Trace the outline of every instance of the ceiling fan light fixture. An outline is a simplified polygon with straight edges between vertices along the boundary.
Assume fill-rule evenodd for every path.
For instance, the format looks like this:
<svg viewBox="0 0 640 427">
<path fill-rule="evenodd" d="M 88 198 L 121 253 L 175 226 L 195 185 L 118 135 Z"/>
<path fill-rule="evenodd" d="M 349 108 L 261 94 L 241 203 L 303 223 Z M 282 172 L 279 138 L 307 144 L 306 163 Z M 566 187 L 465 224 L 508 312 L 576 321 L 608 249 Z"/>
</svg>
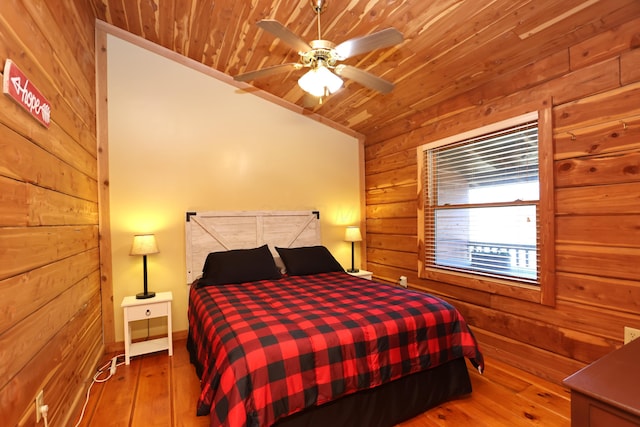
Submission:
<svg viewBox="0 0 640 427">
<path fill-rule="evenodd" d="M 343 80 L 323 65 L 320 65 L 311 69 L 301 77 L 298 81 L 299 86 L 305 91 L 316 97 L 320 97 L 324 96 L 328 93 L 333 94 L 343 86 Z"/>
<path fill-rule="evenodd" d="M 306 92 L 320 99 L 338 91 L 344 84 L 342 78 L 354 80 L 365 87 L 385 94 L 390 92 L 394 87 L 393 83 L 389 82 L 362 69 L 338 63 L 344 60 L 377 49 L 393 46 L 403 42 L 403 35 L 394 28 L 387 28 L 364 36 L 353 38 L 336 45 L 332 42 L 322 38 L 320 16 L 326 7 L 326 0 L 308 0 L 317 17 L 318 38 L 308 43 L 275 19 L 262 19 L 257 24 L 261 29 L 270 33 L 295 49 L 300 57 L 297 63 L 282 64 L 247 72 L 234 76 L 235 81 L 248 82 L 260 77 L 264 77 L 287 71 L 309 68 L 308 72 L 298 79 L 299 86 Z"/>
</svg>

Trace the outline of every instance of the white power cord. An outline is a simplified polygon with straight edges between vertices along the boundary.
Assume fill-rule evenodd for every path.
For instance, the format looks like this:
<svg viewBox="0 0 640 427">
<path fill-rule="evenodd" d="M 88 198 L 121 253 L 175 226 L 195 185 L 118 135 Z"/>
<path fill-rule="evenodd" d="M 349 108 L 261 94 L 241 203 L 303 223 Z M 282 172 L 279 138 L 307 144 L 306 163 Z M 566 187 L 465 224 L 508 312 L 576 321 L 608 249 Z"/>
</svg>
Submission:
<svg viewBox="0 0 640 427">
<path fill-rule="evenodd" d="M 43 405 L 39 407 L 40 411 L 40 412 L 44 421 L 44 427 L 48 427 L 48 409 L 49 409 L 48 405 Z"/>
<path fill-rule="evenodd" d="M 92 386 L 96 383 L 102 383 L 107 381 L 114 375 L 116 371 L 116 367 L 121 365 L 125 363 L 124 361 L 117 363 L 117 359 L 120 357 L 124 358 L 125 357 L 124 353 L 114 357 L 108 362 L 100 368 L 98 370 L 94 376 L 92 381 L 87 390 L 86 397 L 80 416 L 75 426 L 75 427 L 79 426 L 84 416 L 89 399 Z M 109 368 L 108 372 L 108 376 L 104 378 L 100 378 L 107 368 Z M 47 426 L 46 415 L 45 417 L 45 427 Z"/>
</svg>

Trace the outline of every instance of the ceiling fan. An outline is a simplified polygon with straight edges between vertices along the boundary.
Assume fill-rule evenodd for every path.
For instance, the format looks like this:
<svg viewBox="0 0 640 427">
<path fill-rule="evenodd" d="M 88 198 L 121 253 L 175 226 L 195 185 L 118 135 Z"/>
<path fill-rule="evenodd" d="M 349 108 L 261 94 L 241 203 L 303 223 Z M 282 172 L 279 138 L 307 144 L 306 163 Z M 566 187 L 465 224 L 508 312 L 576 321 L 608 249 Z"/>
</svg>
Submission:
<svg viewBox="0 0 640 427">
<path fill-rule="evenodd" d="M 366 87 L 385 94 L 390 92 L 394 88 L 394 84 L 388 81 L 356 67 L 338 63 L 352 57 L 377 49 L 393 46 L 403 41 L 403 35 L 394 28 L 389 28 L 364 36 L 351 39 L 336 45 L 330 41 L 321 38 L 320 14 L 326 9 L 325 0 L 310 0 L 311 6 L 317 16 L 318 38 L 308 43 L 276 20 L 266 19 L 260 21 L 256 24 L 264 30 L 269 32 L 297 50 L 300 57 L 299 62 L 281 64 L 237 75 L 233 78 L 237 81 L 247 82 L 259 78 L 293 70 L 310 69 L 298 81 L 299 86 L 308 93 L 319 98 L 325 97 L 337 91 L 343 84 L 341 77 L 353 80 Z"/>
</svg>

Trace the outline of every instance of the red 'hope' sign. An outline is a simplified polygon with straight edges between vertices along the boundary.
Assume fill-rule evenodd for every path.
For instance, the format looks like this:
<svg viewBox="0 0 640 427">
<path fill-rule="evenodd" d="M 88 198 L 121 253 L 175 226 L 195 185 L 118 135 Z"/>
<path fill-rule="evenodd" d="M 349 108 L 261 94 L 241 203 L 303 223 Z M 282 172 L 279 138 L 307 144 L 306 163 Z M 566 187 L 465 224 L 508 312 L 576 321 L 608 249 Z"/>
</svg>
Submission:
<svg viewBox="0 0 640 427">
<path fill-rule="evenodd" d="M 5 63 L 3 81 L 3 93 L 7 94 L 24 108 L 43 125 L 48 128 L 50 124 L 51 107 L 48 101 L 32 83 L 28 80 L 24 74 L 11 60 L 7 59 Z"/>
</svg>

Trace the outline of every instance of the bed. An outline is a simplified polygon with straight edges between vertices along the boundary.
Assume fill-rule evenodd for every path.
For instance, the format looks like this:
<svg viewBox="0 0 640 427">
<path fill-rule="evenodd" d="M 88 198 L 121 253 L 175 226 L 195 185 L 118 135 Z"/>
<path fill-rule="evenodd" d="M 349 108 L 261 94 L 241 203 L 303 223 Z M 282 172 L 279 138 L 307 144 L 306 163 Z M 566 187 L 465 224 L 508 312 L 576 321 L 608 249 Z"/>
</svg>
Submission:
<svg viewBox="0 0 640 427">
<path fill-rule="evenodd" d="M 375 282 L 347 274 L 324 246 L 319 244 L 318 212 L 240 212 L 226 213 L 208 212 L 187 214 L 187 253 L 189 292 L 189 331 L 187 344 L 192 362 L 201 381 L 201 394 L 197 403 L 197 414 L 210 416 L 212 426 L 276 426 L 280 427 L 347 426 L 387 427 L 412 417 L 447 400 L 469 394 L 471 389 L 465 357 L 478 369 L 483 370 L 482 356 L 472 333 L 459 312 L 447 302 L 426 294 Z"/>
</svg>

